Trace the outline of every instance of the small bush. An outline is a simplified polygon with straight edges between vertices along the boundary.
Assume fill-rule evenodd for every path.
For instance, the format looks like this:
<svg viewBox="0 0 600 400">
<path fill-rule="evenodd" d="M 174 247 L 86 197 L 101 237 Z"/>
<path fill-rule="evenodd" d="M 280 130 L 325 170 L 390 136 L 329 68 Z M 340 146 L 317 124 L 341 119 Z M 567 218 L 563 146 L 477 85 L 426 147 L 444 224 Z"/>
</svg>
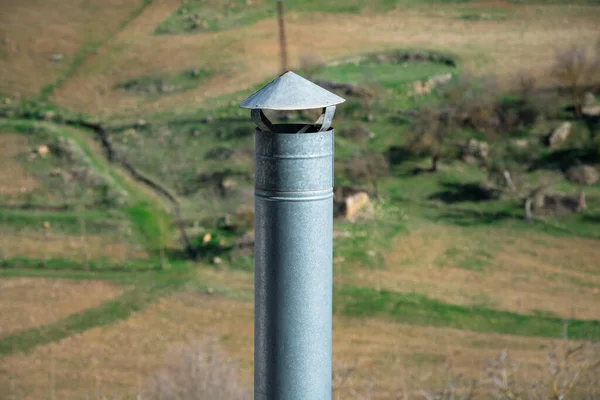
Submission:
<svg viewBox="0 0 600 400">
<path fill-rule="evenodd" d="M 347 159 L 345 163 L 345 174 L 349 181 L 355 184 L 371 184 L 373 187 L 374 195 L 377 196 L 378 192 L 376 180 L 387 172 L 390 166 L 389 165 L 384 155 L 373 152 L 362 152 Z"/>
<path fill-rule="evenodd" d="M 150 378 L 140 397 L 145 400 L 242 400 L 251 398 L 249 390 L 240 386 L 235 368 L 214 344 L 209 342 L 195 344 L 189 348 L 182 347 L 171 351 L 167 356 L 165 366 Z"/>
<path fill-rule="evenodd" d="M 581 116 L 583 95 L 583 86 L 587 83 L 594 81 L 600 74 L 600 48 L 595 48 L 596 56 L 591 55 L 586 47 L 578 45 L 573 45 L 556 53 L 555 60 L 551 68 L 551 74 L 559 84 L 569 91 L 571 97 L 572 105 L 576 114 Z"/>
<path fill-rule="evenodd" d="M 339 131 L 338 135 L 353 141 L 363 143 L 369 140 L 371 134 L 367 126 L 363 124 L 356 123 L 348 127 L 344 128 Z"/>
</svg>

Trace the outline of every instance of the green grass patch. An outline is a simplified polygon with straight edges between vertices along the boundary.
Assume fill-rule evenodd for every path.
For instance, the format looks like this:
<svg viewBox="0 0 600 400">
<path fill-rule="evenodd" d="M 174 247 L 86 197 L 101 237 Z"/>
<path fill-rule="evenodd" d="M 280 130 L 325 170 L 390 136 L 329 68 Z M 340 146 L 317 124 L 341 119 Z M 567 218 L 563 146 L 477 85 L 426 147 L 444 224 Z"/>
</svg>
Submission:
<svg viewBox="0 0 600 400">
<path fill-rule="evenodd" d="M 170 269 L 165 271 L 141 273 L 135 281 L 135 287 L 127 291 L 118 298 L 107 301 L 100 305 L 69 316 L 61 320 L 42 327 L 29 329 L 0 337 L 0 356 L 5 356 L 11 354 L 28 351 L 39 345 L 48 344 L 90 329 L 114 323 L 127 318 L 134 312 L 139 312 L 159 298 L 181 288 L 190 280 L 192 270 L 187 264 L 174 263 Z M 130 283 L 128 278 L 124 278 L 126 283 Z"/>
<path fill-rule="evenodd" d="M 35 228 L 40 231 L 42 222 L 49 222 L 51 231 L 69 234 L 81 234 L 81 226 L 83 221 L 87 234 L 108 233 L 115 233 L 128 228 L 128 221 L 123 221 L 123 216 L 119 211 L 99 210 L 83 210 L 80 212 L 67 211 L 61 212 L 34 210 L 22 210 L 0 209 L 0 219 L 3 229 L 19 230 Z"/>
<path fill-rule="evenodd" d="M 157 97 L 182 92 L 193 89 L 197 87 L 209 78 L 214 75 L 213 71 L 201 69 L 187 69 L 189 70 L 171 74 L 151 75 L 132 78 L 117 84 L 116 88 L 121 89 L 129 93 L 140 95 L 144 95 L 152 97 Z"/>
<path fill-rule="evenodd" d="M 313 78 L 360 84 L 368 84 L 387 89 L 403 90 L 406 92 L 408 83 L 418 80 L 423 80 L 435 75 L 455 72 L 455 67 L 434 62 L 405 62 L 399 61 L 391 63 L 367 60 L 362 62 L 342 64 L 338 66 L 322 68 L 315 73 Z"/>
<path fill-rule="evenodd" d="M 566 328 L 570 339 L 588 339 L 597 340 L 600 336 L 600 322 L 588 320 L 567 320 L 540 313 L 528 315 L 496 310 L 481 306 L 474 306 L 468 307 L 451 304 L 431 299 L 423 295 L 380 291 L 374 289 L 345 286 L 335 291 L 336 297 L 336 307 L 343 315 L 362 318 L 375 317 L 386 317 L 398 322 L 409 324 L 439 326 L 481 332 L 490 332 L 522 336 L 561 337 Z"/>
<path fill-rule="evenodd" d="M 137 233 L 142 242 L 145 246 L 147 250 L 157 253 L 166 248 L 169 242 L 170 237 L 170 233 L 172 229 L 170 218 L 164 210 L 149 202 L 142 201 L 124 209 L 129 217 L 133 225 L 137 227 Z"/>
<path fill-rule="evenodd" d="M 375 212 L 376 216 L 372 219 L 360 220 L 356 222 L 350 222 L 339 220 L 335 222 L 335 229 L 339 236 L 335 241 L 334 250 L 334 257 L 342 257 L 347 265 L 357 264 L 364 268 L 378 269 L 385 268 L 385 261 L 384 256 L 391 248 L 393 238 L 406 230 L 406 223 L 401 211 L 390 205 L 379 203 Z"/>
<path fill-rule="evenodd" d="M 172 227 L 170 218 L 162 206 L 154 201 L 149 199 L 147 194 L 140 187 L 116 173 L 112 167 L 102 154 L 98 154 L 90 148 L 88 141 L 92 139 L 88 132 L 51 123 L 22 120 L 0 120 L 0 126 L 16 132 L 32 135 L 41 143 L 45 143 L 59 136 L 68 139 L 73 147 L 77 149 L 78 160 L 101 176 L 110 189 L 103 189 L 99 194 L 112 200 L 115 192 L 126 199 L 119 209 L 118 214 L 124 213 L 128 218 L 139 242 L 143 243 L 148 251 L 156 253 L 166 248 L 172 235 Z M 73 213 L 70 219 L 66 216 L 59 225 L 67 229 L 68 222 L 73 222 Z M 101 203 L 100 213 L 116 212 L 115 211 L 106 210 L 106 205 Z M 47 172 L 49 167 L 45 167 L 41 170 L 46 171 L 45 179 L 49 179 Z M 13 219 L 18 219 L 17 215 L 13 215 Z M 81 211 L 85 215 L 87 211 Z M 29 220 L 35 220 L 34 216 Z M 96 201 L 94 205 L 98 206 Z"/>
<path fill-rule="evenodd" d="M 250 25 L 263 19 L 276 16 L 276 2 L 236 0 L 225 2 L 217 0 L 191 0 L 182 5 L 156 28 L 155 34 L 174 34 L 211 32 L 232 29 Z M 335 2 L 324 2 L 316 0 L 291 0 L 285 2 L 285 12 L 304 13 L 318 12 L 337 13 L 358 13 L 367 8 L 380 12 L 396 7 L 396 1 L 388 0 L 379 0 L 368 3 L 362 0 L 346 0 Z"/>
<path fill-rule="evenodd" d="M 437 264 L 443 267 L 448 265 L 467 270 L 480 272 L 485 270 L 490 267 L 493 259 L 492 255 L 484 249 L 480 248 L 466 248 L 452 247 L 445 251 L 442 259 L 437 260 Z"/>
</svg>

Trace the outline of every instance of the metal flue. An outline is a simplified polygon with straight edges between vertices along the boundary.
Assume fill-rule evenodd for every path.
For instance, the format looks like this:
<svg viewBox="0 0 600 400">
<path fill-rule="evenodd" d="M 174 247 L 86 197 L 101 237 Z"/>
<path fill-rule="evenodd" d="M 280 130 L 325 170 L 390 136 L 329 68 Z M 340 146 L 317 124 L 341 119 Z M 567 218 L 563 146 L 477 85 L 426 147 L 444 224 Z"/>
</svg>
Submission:
<svg viewBox="0 0 600 400">
<path fill-rule="evenodd" d="M 257 126 L 255 136 L 256 156 L 255 209 L 255 309 L 254 400 L 326 400 L 331 398 L 332 284 L 332 267 L 334 130 L 330 126 L 337 104 L 343 103 L 344 99 L 291 72 L 287 72 L 241 103 L 240 107 L 252 109 L 251 115 Z M 323 108 L 323 113 L 315 124 L 274 124 L 266 118 L 262 110 L 302 110 Z"/>
</svg>

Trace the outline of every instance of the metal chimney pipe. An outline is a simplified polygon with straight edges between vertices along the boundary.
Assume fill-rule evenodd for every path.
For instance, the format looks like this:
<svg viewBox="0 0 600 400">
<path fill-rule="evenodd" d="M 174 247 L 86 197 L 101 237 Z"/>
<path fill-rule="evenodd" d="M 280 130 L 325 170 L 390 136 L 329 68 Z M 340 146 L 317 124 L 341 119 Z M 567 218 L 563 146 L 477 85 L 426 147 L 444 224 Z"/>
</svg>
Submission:
<svg viewBox="0 0 600 400">
<path fill-rule="evenodd" d="M 332 314 L 332 263 L 334 132 L 330 125 L 337 104 L 345 100 L 288 71 L 240 105 L 252 109 L 252 117 L 258 127 L 255 134 L 255 307 L 254 400 L 331 400 Z M 274 125 L 262 114 L 262 109 L 299 109 L 323 107 L 323 114 L 316 124 L 304 125 Z"/>
<path fill-rule="evenodd" d="M 331 359 L 332 299 L 333 131 L 299 134 L 293 132 L 269 133 L 256 129 L 255 253 L 255 400 L 265 399 L 329 399 L 331 395 Z"/>
</svg>

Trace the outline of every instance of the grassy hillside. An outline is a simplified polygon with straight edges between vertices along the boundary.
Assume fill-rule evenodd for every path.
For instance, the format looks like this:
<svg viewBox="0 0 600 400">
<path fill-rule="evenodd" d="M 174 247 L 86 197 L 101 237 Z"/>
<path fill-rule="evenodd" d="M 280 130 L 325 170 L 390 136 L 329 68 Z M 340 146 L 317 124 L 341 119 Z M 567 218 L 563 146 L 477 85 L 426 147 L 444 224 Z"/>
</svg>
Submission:
<svg viewBox="0 0 600 400">
<path fill-rule="evenodd" d="M 578 168 L 600 169 L 599 121 L 579 115 L 573 100 L 588 91 L 600 96 L 597 46 L 600 9 L 596 1 L 379 1 L 370 3 L 348 0 L 338 2 L 286 1 L 290 61 L 295 71 L 323 85 L 343 84 L 347 101 L 336 112 L 335 186 L 367 191 L 373 204 L 353 222 L 337 216 L 334 227 L 334 398 L 389 398 L 480 379 L 506 346 L 522 368 L 510 376 L 523 387 L 538 380 L 551 389 L 545 355 L 562 338 L 590 347 L 600 339 L 600 250 L 600 181 L 583 184 L 572 174 Z M 130 398 L 147 389 L 173 347 L 207 339 L 223 350 L 243 389 L 252 385 L 253 224 L 253 123 L 236 104 L 278 74 L 279 65 L 274 3 L 263 1 L 135 1 L 99 3 L 73 1 L 65 3 L 6 2 L 0 61 L 0 173 L 0 391 L 16 398 Z M 572 44 L 585 54 L 586 68 L 573 95 L 565 81 L 556 78 L 556 63 Z M 571 135 L 560 144 L 549 146 L 549 134 L 568 121 Z M 270 115 L 274 120 L 307 121 L 316 116 L 309 112 Z M 586 391 L 593 397 L 596 381 L 582 378 L 572 398 Z M 465 154 L 468 147 L 485 142 L 485 153 Z M 525 215 L 529 199 L 534 215 Z M 33 23 L 44 14 L 46 24 Z"/>
</svg>

